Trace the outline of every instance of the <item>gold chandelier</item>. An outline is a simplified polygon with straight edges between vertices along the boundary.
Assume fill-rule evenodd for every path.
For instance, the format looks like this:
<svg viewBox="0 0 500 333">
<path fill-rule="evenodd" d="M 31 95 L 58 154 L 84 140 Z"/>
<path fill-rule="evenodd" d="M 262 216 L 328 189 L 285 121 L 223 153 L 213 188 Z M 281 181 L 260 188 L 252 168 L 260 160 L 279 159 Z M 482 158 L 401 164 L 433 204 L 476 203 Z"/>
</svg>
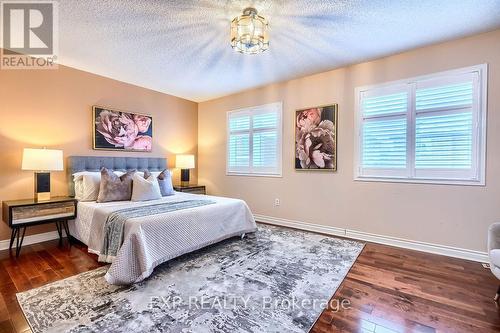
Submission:
<svg viewBox="0 0 500 333">
<path fill-rule="evenodd" d="M 234 18 L 231 23 L 231 45 L 234 50 L 244 54 L 255 54 L 263 52 L 268 49 L 269 45 L 268 31 L 268 25 L 267 20 L 263 17 L 258 15 L 256 9 L 251 7 L 243 10 L 243 15 Z"/>
</svg>

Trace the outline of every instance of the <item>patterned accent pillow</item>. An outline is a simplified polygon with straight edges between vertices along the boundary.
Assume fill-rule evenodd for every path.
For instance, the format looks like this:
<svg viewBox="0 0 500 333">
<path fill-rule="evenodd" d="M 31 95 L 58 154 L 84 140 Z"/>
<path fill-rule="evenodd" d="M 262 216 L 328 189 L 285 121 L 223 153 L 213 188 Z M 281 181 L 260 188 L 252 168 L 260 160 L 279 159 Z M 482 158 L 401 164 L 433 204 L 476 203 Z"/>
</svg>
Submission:
<svg viewBox="0 0 500 333">
<path fill-rule="evenodd" d="M 121 201 L 130 201 L 132 194 L 132 182 L 133 176 L 136 171 L 129 171 L 123 175 L 119 177 L 114 173 L 105 168 L 101 168 L 101 179 L 99 192 L 97 202 L 102 203 L 102 202 Z"/>
<path fill-rule="evenodd" d="M 101 172 L 83 171 L 72 174 L 73 175 L 75 187 L 75 198 L 81 201 L 95 201 L 97 200 L 100 188 L 101 176 Z M 124 175 L 124 172 L 118 171 L 112 171 L 118 176 Z"/>
</svg>

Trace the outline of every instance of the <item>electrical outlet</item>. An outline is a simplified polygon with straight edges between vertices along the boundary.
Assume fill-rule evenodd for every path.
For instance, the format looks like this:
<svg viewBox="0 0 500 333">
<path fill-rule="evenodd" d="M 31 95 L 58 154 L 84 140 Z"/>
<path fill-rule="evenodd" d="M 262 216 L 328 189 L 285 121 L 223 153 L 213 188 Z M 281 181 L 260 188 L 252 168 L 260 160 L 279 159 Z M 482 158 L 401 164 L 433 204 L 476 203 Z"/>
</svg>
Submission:
<svg viewBox="0 0 500 333">
<path fill-rule="evenodd" d="M 276 198 L 274 204 L 274 206 L 280 206 L 280 199 L 278 198 Z"/>
</svg>

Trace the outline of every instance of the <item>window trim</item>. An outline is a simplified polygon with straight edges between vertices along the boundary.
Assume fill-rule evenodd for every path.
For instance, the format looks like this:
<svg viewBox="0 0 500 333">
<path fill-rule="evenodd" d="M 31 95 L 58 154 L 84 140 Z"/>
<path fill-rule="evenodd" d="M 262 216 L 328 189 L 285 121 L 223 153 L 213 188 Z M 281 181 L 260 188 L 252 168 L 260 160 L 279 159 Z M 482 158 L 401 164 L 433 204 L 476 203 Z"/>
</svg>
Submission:
<svg viewBox="0 0 500 333">
<path fill-rule="evenodd" d="M 488 63 L 478 65 L 434 73 L 405 79 L 358 87 L 355 88 L 354 131 L 354 153 L 353 178 L 355 181 L 408 183 L 425 184 L 460 185 L 485 186 L 486 182 L 487 141 L 487 103 Z M 479 75 L 477 95 L 478 106 L 477 125 L 473 130 L 477 138 L 475 143 L 477 151 L 476 171 L 477 179 L 472 180 L 458 179 L 435 178 L 429 177 L 415 178 L 415 168 L 413 168 L 411 176 L 396 176 L 392 175 L 382 176 L 363 176 L 361 173 L 362 133 L 361 129 L 363 123 L 361 105 L 361 98 L 362 92 L 373 89 L 389 88 L 395 85 L 407 84 L 432 79 L 438 79 L 442 76 L 448 76 L 465 74 L 478 71 Z M 415 119 L 416 113 L 413 99 L 414 93 L 408 98 L 412 101 L 408 109 L 411 114 L 408 116 L 407 133 L 407 148 L 410 144 L 413 148 L 414 135 L 414 131 L 408 131 L 415 126 Z M 407 155 L 407 163 L 414 159 L 414 152 L 412 147 Z"/>
<path fill-rule="evenodd" d="M 263 177 L 282 178 L 283 141 L 283 102 L 279 101 L 260 105 L 242 108 L 229 111 L 226 114 L 226 176 L 236 176 L 259 177 Z M 247 113 L 252 115 L 254 111 L 263 109 L 264 108 L 278 108 L 279 122 L 277 129 L 278 136 L 277 145 L 278 149 L 277 154 L 278 172 L 276 173 L 248 171 L 250 172 L 242 171 L 229 171 L 229 140 L 231 133 L 229 123 L 230 125 L 230 115 L 236 113 Z M 250 164 L 253 160 L 252 148 L 253 150 L 252 139 L 253 141 L 252 135 L 254 130 L 252 124 L 248 132 L 250 136 Z M 269 130 L 269 128 L 260 128 L 254 131 L 256 132 L 264 132 Z"/>
</svg>

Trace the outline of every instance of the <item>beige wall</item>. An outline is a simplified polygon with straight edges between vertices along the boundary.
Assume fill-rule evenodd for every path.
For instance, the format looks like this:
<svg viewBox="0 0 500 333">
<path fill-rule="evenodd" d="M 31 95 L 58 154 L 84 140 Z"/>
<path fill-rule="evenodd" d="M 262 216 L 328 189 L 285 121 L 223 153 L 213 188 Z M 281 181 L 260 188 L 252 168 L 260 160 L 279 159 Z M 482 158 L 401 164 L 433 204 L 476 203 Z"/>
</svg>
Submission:
<svg viewBox="0 0 500 333">
<path fill-rule="evenodd" d="M 256 89 L 206 102 L 200 103 L 198 115 L 199 161 L 199 178 L 201 183 L 206 183 L 210 192 L 215 194 L 243 198 L 250 206 L 253 212 L 269 216 L 320 224 L 397 237 L 481 251 L 485 251 L 487 226 L 500 218 L 500 30 L 492 32 L 415 50 L 381 59 Z M 354 87 L 407 78 L 482 63 L 489 63 L 488 99 L 487 170 L 485 187 L 367 182 L 353 181 L 354 123 Z M 242 177 L 225 175 L 226 133 L 226 112 L 233 109 L 263 104 L 283 100 L 284 115 L 283 178 Z M 331 103 L 339 103 L 338 173 L 296 172 L 293 168 L 294 152 L 293 117 L 295 109 Z M 273 207 L 275 197 L 281 199 L 280 207 Z"/>
<path fill-rule="evenodd" d="M 21 171 L 22 150 L 26 147 L 42 147 L 62 149 L 65 156 L 76 155 L 154 157 L 169 157 L 169 168 L 174 166 L 175 159 L 173 155 L 180 153 L 197 153 L 197 103 L 74 69 L 61 66 L 56 70 L 0 70 L 0 201 L 33 196 L 33 172 Z M 153 115 L 154 127 L 153 140 L 154 138 L 153 153 L 127 153 L 92 150 L 92 129 L 91 125 L 92 107 L 96 104 Z M 52 177 L 52 195 L 67 195 L 67 189 L 65 172 L 53 172 Z M 10 237 L 10 231 L 5 223 L 0 223 L 0 240 Z M 48 226 L 28 229 L 27 233 L 34 233 L 49 230 Z M 178 170 L 174 174 L 174 179 L 178 180 Z M 193 174 L 196 181 L 196 169 Z"/>
<path fill-rule="evenodd" d="M 172 168 L 175 153 L 199 153 L 199 183 L 205 183 L 212 194 L 244 198 L 255 213 L 271 216 L 483 251 L 485 247 L 487 226 L 500 217 L 500 93 L 500 30 L 468 38 L 428 47 L 373 61 L 256 89 L 199 104 L 193 102 L 62 66 L 57 70 L 36 70 L 0 71 L 0 201 L 32 196 L 33 176 L 31 172 L 20 170 L 22 148 L 27 147 L 43 147 L 63 149 L 65 155 L 138 156 L 167 156 Z M 481 63 L 489 63 L 488 140 L 486 187 L 359 182 L 353 181 L 354 122 L 353 124 L 354 87 L 411 77 Z M 270 178 L 225 176 L 226 111 L 283 100 L 284 115 L 283 178 Z M 339 103 L 338 172 L 333 174 L 293 171 L 293 114 L 295 109 L 329 103 Z M 106 105 L 120 109 L 148 113 L 154 116 L 154 151 L 150 153 L 128 153 L 97 151 L 91 149 L 91 105 Z M 52 195 L 67 194 L 65 172 L 54 172 Z M 8 238 L 9 230 L 4 223 L 0 223 L 0 240 Z M 273 207 L 274 198 L 280 198 L 281 206 Z M 46 227 L 32 229 L 30 233 L 46 231 Z"/>
</svg>

